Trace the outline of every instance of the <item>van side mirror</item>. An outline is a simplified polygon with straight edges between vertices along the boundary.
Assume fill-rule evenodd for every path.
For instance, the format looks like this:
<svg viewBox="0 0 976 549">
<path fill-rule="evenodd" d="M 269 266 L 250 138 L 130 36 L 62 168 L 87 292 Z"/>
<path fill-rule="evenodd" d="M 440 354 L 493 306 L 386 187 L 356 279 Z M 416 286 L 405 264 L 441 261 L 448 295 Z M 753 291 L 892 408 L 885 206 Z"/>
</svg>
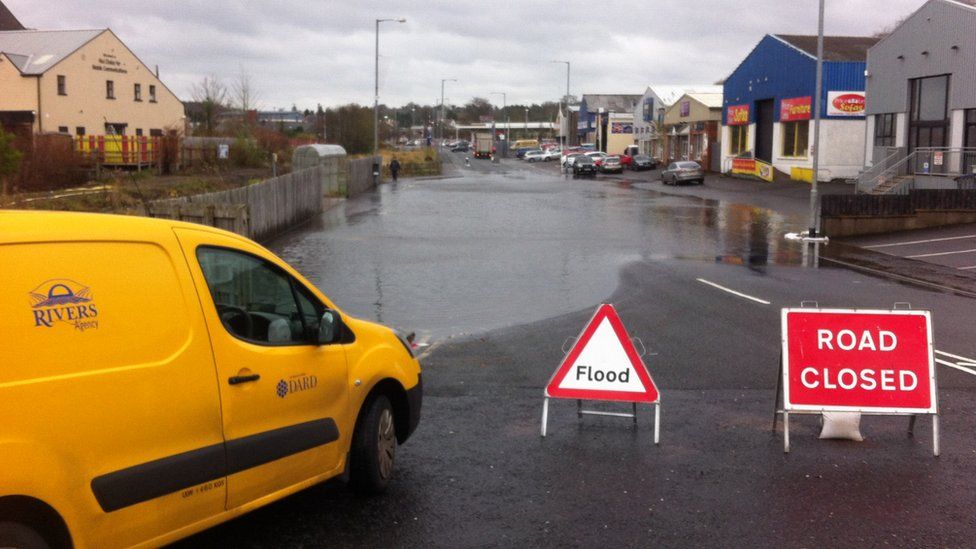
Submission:
<svg viewBox="0 0 976 549">
<path fill-rule="evenodd" d="M 336 342 L 340 336 L 342 328 L 342 322 L 340 316 L 333 311 L 327 309 L 323 314 L 320 320 L 317 341 L 318 344 L 327 344 Z"/>
</svg>

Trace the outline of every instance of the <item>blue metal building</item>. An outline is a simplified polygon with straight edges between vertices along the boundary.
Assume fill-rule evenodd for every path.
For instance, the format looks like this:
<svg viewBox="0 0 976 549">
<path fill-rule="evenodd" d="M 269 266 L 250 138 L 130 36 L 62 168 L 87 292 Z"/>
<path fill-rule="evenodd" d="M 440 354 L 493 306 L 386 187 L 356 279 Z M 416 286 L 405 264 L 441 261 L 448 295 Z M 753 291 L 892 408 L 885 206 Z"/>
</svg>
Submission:
<svg viewBox="0 0 976 549">
<path fill-rule="evenodd" d="M 752 157 L 772 164 L 775 168 L 799 178 L 810 177 L 812 165 L 810 153 L 816 70 L 816 36 L 794 35 L 766 35 L 725 81 L 723 119 L 723 169 L 727 171 L 733 157 Z M 863 165 L 863 152 L 858 154 L 857 147 L 863 147 L 864 137 L 865 72 L 867 49 L 879 40 L 873 37 L 847 37 L 829 36 L 824 38 L 824 48 L 820 180 L 855 176 Z"/>
</svg>

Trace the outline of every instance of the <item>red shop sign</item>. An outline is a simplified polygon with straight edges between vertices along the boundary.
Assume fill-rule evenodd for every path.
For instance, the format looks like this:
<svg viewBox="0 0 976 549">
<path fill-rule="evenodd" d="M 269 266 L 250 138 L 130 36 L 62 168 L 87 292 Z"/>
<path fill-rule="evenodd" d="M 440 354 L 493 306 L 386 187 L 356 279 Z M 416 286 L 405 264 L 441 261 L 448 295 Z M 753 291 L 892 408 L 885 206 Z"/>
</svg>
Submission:
<svg viewBox="0 0 976 549">
<path fill-rule="evenodd" d="M 749 104 L 744 104 L 742 105 L 732 105 L 727 107 L 727 125 L 744 125 L 749 124 Z"/>
<path fill-rule="evenodd" d="M 787 122 L 803 120 L 809 120 L 811 117 L 811 96 L 782 99 L 781 101 L 780 122 Z"/>
</svg>

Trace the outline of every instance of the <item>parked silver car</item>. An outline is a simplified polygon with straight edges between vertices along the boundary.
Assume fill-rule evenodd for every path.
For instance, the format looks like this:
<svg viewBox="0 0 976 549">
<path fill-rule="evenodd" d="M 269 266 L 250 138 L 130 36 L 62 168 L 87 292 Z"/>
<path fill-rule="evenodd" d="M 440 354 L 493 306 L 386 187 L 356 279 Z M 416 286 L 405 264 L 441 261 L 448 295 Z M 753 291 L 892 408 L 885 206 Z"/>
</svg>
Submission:
<svg viewBox="0 0 976 549">
<path fill-rule="evenodd" d="M 662 171 L 661 178 L 664 184 L 669 184 L 676 185 L 683 182 L 691 182 L 699 184 L 703 184 L 704 180 L 704 171 L 699 163 L 692 161 L 680 161 L 671 163 L 666 170 Z"/>
</svg>

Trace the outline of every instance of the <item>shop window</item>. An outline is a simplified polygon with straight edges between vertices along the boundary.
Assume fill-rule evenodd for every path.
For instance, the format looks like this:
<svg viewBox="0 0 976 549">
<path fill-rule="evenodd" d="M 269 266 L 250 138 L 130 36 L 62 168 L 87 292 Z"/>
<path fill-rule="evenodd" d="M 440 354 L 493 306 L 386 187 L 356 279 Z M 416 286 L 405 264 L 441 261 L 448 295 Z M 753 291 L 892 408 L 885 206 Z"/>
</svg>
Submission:
<svg viewBox="0 0 976 549">
<path fill-rule="evenodd" d="M 879 147 L 895 145 L 895 127 L 896 115 L 893 113 L 875 115 L 874 146 Z"/>
<path fill-rule="evenodd" d="M 734 126 L 730 126 L 730 154 L 737 155 L 746 152 L 748 149 L 748 125 L 736 125 Z"/>
<path fill-rule="evenodd" d="M 142 91 L 141 84 L 135 82 L 134 87 L 134 101 L 139 102 L 143 101 L 142 100 Z"/>
<path fill-rule="evenodd" d="M 806 157 L 808 149 L 809 120 L 801 120 L 803 121 L 783 122 L 781 125 L 783 132 L 783 140 L 782 155 L 785 157 Z"/>
<path fill-rule="evenodd" d="M 106 80 L 106 99 L 115 99 L 114 81 L 110 80 Z"/>
<path fill-rule="evenodd" d="M 154 85 L 149 85 L 149 101 L 155 104 L 156 100 L 156 86 Z"/>
<path fill-rule="evenodd" d="M 76 127 L 75 131 L 77 136 L 82 136 L 86 135 L 86 128 L 82 126 L 78 126 L 80 127 Z"/>
<path fill-rule="evenodd" d="M 58 133 L 63 134 L 68 134 L 69 132 L 68 127 L 66 126 L 59 126 L 58 131 Z"/>
<path fill-rule="evenodd" d="M 135 131 L 135 135 L 137 136 L 141 136 L 143 135 L 143 131 L 141 128 L 137 128 Z"/>
<path fill-rule="evenodd" d="M 63 75 L 57 75 L 57 91 L 58 95 L 65 96 L 67 95 L 66 86 L 66 77 Z"/>
</svg>

